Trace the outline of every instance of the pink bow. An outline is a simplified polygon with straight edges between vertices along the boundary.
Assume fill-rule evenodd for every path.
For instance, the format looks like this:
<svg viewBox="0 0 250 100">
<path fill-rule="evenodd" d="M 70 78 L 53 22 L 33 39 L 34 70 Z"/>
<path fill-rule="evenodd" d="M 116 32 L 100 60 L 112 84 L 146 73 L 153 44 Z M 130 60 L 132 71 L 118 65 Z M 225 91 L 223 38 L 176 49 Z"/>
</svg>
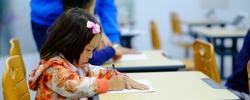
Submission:
<svg viewBox="0 0 250 100">
<path fill-rule="evenodd" d="M 92 30 L 93 34 L 97 34 L 101 32 L 100 30 L 100 26 L 97 24 L 91 21 L 88 21 L 87 24 L 87 28 L 90 28 L 88 29 L 92 28 Z"/>
</svg>

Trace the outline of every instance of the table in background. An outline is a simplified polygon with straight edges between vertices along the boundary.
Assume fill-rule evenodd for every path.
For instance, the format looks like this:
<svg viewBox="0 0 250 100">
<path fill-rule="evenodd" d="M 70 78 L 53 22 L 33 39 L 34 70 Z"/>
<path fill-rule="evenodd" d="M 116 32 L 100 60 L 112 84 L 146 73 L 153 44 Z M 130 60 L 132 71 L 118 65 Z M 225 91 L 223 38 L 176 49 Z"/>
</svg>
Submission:
<svg viewBox="0 0 250 100">
<path fill-rule="evenodd" d="M 153 100 L 157 99 L 162 100 L 200 100 L 204 99 L 209 100 L 224 100 L 228 99 L 232 100 L 239 99 L 238 97 L 233 94 L 228 90 L 220 86 L 205 75 L 201 72 L 189 71 L 183 72 L 185 71 L 182 72 L 163 72 L 141 73 L 128 73 L 128 76 L 134 79 L 147 79 L 155 90 L 157 90 L 155 92 L 133 93 L 124 93 L 108 94 L 110 93 L 99 94 L 97 98 L 100 100 Z"/>
<path fill-rule="evenodd" d="M 247 30 L 245 29 L 236 29 L 218 28 L 195 28 L 197 29 L 193 29 L 194 33 L 198 35 L 199 36 L 205 37 L 208 41 L 214 45 L 215 51 L 215 52 L 221 56 L 220 59 L 221 64 L 220 69 L 221 67 L 220 73 L 222 78 L 224 78 L 224 56 L 228 55 L 232 56 L 232 72 L 233 72 L 235 68 L 234 69 L 234 64 L 235 64 L 238 52 L 237 47 L 237 42 L 238 38 L 244 38 L 246 34 Z M 232 46 L 230 47 L 226 47 L 224 44 L 224 40 L 226 39 L 231 39 L 232 43 Z M 219 43 L 215 42 L 218 40 L 221 42 Z"/>
<path fill-rule="evenodd" d="M 209 28 L 209 27 L 216 26 L 224 27 L 228 24 L 231 24 L 231 22 L 229 21 L 217 19 L 213 19 L 203 18 L 201 19 L 197 19 L 187 20 L 183 20 L 182 22 L 183 24 L 187 24 L 188 28 L 188 33 L 195 37 L 196 37 L 192 30 L 193 27 L 196 26 L 205 26 Z"/>
<path fill-rule="evenodd" d="M 115 64 L 117 69 L 118 70 L 122 72 L 144 72 L 161 71 L 175 71 L 182 68 L 186 68 L 185 67 L 184 63 L 179 60 L 175 59 L 171 59 L 165 56 L 164 52 L 159 50 L 154 50 L 156 51 L 142 51 L 144 52 L 141 52 L 145 54 L 147 58 L 146 60 L 142 60 L 126 61 L 120 61 L 116 62 L 110 61 L 106 63 L 103 65 L 102 66 L 106 67 L 110 67 L 113 65 L 111 64 Z"/>
</svg>

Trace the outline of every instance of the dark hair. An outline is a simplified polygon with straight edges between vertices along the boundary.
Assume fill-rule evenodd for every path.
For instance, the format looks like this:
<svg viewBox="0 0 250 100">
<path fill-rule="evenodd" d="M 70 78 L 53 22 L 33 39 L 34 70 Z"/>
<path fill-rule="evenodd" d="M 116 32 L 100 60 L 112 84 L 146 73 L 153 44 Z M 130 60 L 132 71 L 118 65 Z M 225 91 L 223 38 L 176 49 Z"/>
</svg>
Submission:
<svg viewBox="0 0 250 100">
<path fill-rule="evenodd" d="M 40 51 L 40 58 L 46 60 L 47 60 L 53 57 L 58 56 L 61 54 L 70 62 L 73 63 L 74 60 L 79 60 L 80 55 L 84 49 L 87 44 L 91 41 L 94 35 L 92 32 L 92 29 L 87 28 L 87 21 L 91 21 L 99 24 L 93 16 L 82 9 L 78 8 L 73 8 L 63 13 L 53 24 L 48 30 L 49 37 L 45 43 L 42 47 Z"/>
<path fill-rule="evenodd" d="M 79 8 L 83 8 L 84 9 L 89 8 L 90 4 L 94 1 L 92 0 L 62 0 L 63 4 L 63 7 L 64 11 L 68 11 L 66 10 L 77 7 Z"/>
</svg>

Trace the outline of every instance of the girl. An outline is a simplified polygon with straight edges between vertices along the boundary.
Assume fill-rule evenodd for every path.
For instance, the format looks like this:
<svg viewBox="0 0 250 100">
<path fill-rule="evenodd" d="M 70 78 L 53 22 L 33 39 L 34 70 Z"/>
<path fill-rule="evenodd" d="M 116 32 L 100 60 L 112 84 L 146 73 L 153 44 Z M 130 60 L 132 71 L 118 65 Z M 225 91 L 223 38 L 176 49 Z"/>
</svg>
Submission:
<svg viewBox="0 0 250 100">
<path fill-rule="evenodd" d="M 118 61 L 121 57 L 123 53 L 121 47 L 117 44 L 112 45 L 112 44 L 105 34 L 102 34 L 102 39 L 101 43 L 97 49 L 93 52 L 93 56 L 89 61 L 90 64 L 97 65 L 101 65 L 112 58 L 113 58 L 114 61 Z M 94 11 L 96 0 L 62 0 L 62 1 L 64 12 L 72 8 L 82 8 L 89 13 L 93 15 L 94 15 Z"/>
<path fill-rule="evenodd" d="M 39 65 L 36 69 L 32 71 L 29 80 L 29 85 L 31 89 L 36 91 L 36 100 L 59 99 L 77 99 L 85 97 L 90 97 L 96 94 L 106 92 L 109 90 L 119 90 L 127 88 L 128 89 L 134 88 L 137 89 L 149 89 L 144 85 L 136 82 L 125 75 L 115 70 L 110 69 L 106 69 L 92 66 L 87 63 L 92 56 L 92 52 L 98 45 L 101 39 L 101 29 L 94 17 L 87 13 L 83 10 L 79 8 L 73 8 L 63 13 L 50 28 L 48 31 L 50 35 L 48 39 L 41 49 L 40 54 L 40 61 Z"/>
<path fill-rule="evenodd" d="M 120 46 L 120 45 L 116 43 L 112 44 L 111 42 L 105 34 L 102 34 L 102 45 L 98 45 L 100 46 L 94 51 L 93 56 L 90 60 L 90 63 L 94 65 L 100 65 L 104 63 L 110 59 L 112 58 L 114 62 L 115 61 L 119 61 L 121 58 L 123 54 L 139 53 L 136 50 L 130 49 L 125 48 Z M 67 11 L 68 9 L 75 8 L 75 7 L 82 8 L 91 14 L 94 15 L 94 10 L 96 2 L 97 2 L 99 1 L 94 0 L 62 0 L 63 7 L 64 11 Z M 114 2 L 112 1 L 107 1 L 99 0 L 100 3 L 101 2 Z M 107 17 L 105 17 L 107 21 L 108 20 L 112 20 Z M 104 3 L 101 5 L 106 6 L 108 5 Z M 106 16 L 104 13 L 103 16 Z M 109 23 L 105 23 L 103 24 L 107 24 Z M 109 9 L 109 7 L 106 8 Z M 111 21 L 110 23 L 112 23 Z"/>
</svg>

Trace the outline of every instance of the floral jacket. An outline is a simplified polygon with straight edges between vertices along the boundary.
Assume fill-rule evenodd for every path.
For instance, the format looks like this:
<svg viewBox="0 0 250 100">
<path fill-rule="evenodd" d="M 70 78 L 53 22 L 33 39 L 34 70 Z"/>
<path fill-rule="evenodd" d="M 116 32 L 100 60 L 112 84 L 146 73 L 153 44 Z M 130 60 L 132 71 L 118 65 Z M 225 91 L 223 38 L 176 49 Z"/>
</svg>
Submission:
<svg viewBox="0 0 250 100">
<path fill-rule="evenodd" d="M 58 56 L 52 58 L 46 61 L 42 60 L 41 60 L 39 65 L 36 69 L 32 71 L 29 77 L 29 85 L 30 89 L 36 91 L 36 93 L 35 100 L 68 100 L 77 100 L 81 98 L 91 97 L 92 96 L 98 93 L 108 92 L 108 84 L 107 80 L 113 75 L 114 71 L 114 70 L 102 68 L 97 66 L 93 66 L 89 65 L 88 67 L 82 68 L 78 68 L 76 67 L 65 59 L 62 57 Z"/>
</svg>

